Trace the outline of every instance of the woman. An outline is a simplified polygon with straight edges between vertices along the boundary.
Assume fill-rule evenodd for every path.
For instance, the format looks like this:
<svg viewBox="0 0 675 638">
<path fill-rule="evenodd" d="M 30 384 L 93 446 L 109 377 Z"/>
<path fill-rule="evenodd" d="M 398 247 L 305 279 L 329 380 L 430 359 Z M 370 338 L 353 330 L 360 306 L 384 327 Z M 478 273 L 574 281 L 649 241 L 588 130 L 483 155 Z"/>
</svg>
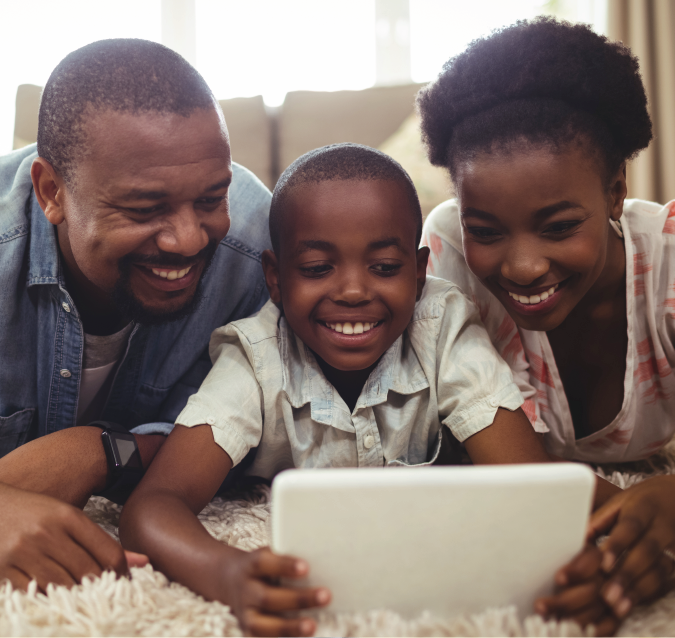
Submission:
<svg viewBox="0 0 675 638">
<path fill-rule="evenodd" d="M 611 43 L 586 27 L 541 18 L 531 22 L 521 22 L 474 43 L 446 64 L 438 79 L 422 91 L 418 99 L 423 134 L 431 163 L 448 168 L 458 197 L 433 210 L 425 225 L 423 240 L 431 249 L 430 272 L 458 283 L 475 300 L 496 347 L 510 365 L 527 400 L 526 413 L 551 453 L 565 459 L 600 463 L 642 459 L 664 446 L 675 433 L 675 218 L 675 203 L 665 207 L 635 200 L 626 202 L 626 165 L 653 137 L 637 60 L 620 43 Z M 675 477 L 663 477 L 614 497 L 591 521 L 597 531 L 613 527 L 601 560 L 610 577 L 602 592 L 617 616 L 624 617 L 632 605 L 661 591 L 672 566 L 670 550 L 675 549 Z M 616 558 L 627 546 L 632 549 L 617 567 Z"/>
</svg>

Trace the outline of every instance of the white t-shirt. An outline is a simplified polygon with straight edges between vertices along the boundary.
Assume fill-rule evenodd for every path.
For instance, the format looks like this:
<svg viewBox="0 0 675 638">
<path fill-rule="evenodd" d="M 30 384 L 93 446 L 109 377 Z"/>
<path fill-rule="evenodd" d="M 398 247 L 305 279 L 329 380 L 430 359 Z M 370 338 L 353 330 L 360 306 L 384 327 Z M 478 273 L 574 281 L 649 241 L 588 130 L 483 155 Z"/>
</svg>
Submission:
<svg viewBox="0 0 675 638">
<path fill-rule="evenodd" d="M 383 355 L 366 382 L 354 408 L 350 410 L 323 373 L 310 349 L 294 334 L 271 300 L 256 315 L 214 330 L 209 349 L 213 367 L 197 393 L 191 396 L 176 422 L 184 426 L 211 425 L 215 442 L 225 450 L 236 466 L 257 445 L 255 460 L 245 473 L 270 479 L 282 470 L 295 467 L 374 467 L 430 464 L 438 459 L 445 438 L 450 432 L 460 442 L 492 424 L 499 406 L 515 411 L 523 402 L 508 366 L 496 353 L 471 301 L 449 282 L 429 277 L 406 330 Z"/>
<path fill-rule="evenodd" d="M 665 445 L 675 434 L 675 347 L 675 200 L 665 206 L 639 200 L 626 200 L 621 220 L 626 254 L 626 287 L 628 340 L 623 403 L 620 411 L 611 423 L 599 431 L 580 439 L 576 438 L 569 406 L 546 333 L 518 329 L 502 305 L 469 270 L 464 259 L 459 211 L 456 200 L 450 200 L 435 208 L 425 222 L 422 242 L 431 248 L 428 273 L 454 282 L 475 301 L 494 345 L 510 366 L 525 400 L 523 409 L 537 431 L 545 432 L 545 445 L 550 452 L 567 459 L 599 463 L 631 461 L 647 457 Z"/>
</svg>

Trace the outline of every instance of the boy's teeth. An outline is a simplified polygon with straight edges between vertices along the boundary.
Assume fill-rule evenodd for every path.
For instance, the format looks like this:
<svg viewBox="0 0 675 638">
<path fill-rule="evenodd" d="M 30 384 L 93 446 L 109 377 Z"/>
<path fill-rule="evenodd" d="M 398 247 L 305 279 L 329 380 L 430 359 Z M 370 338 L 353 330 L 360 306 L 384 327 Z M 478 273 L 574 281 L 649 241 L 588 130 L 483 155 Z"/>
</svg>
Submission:
<svg viewBox="0 0 675 638">
<path fill-rule="evenodd" d="M 549 289 L 537 295 L 528 296 L 518 295 L 509 291 L 508 293 L 510 297 L 511 297 L 523 304 L 537 304 L 545 300 L 555 292 L 560 284 L 556 284 Z"/>
<path fill-rule="evenodd" d="M 166 279 L 171 280 L 179 279 L 187 275 L 190 270 L 192 266 L 191 266 L 181 270 L 175 270 L 171 271 L 163 270 L 152 268 L 152 272 L 156 275 Z"/>
<path fill-rule="evenodd" d="M 356 322 L 353 324 L 350 322 L 345 322 L 341 323 L 327 323 L 326 325 L 333 330 L 337 332 L 350 335 L 353 334 L 361 334 L 368 331 L 374 327 L 375 327 L 376 323 L 364 322 Z"/>
</svg>

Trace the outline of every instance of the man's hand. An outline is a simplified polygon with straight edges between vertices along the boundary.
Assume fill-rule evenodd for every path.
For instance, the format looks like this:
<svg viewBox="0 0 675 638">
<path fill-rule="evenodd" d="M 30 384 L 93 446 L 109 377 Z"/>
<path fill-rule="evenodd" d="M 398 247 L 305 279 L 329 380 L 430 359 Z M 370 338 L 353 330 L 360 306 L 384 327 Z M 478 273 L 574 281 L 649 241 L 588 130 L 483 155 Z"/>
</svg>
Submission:
<svg viewBox="0 0 675 638">
<path fill-rule="evenodd" d="M 573 620 L 583 627 L 590 625 L 595 626 L 595 635 L 602 636 L 613 635 L 621 623 L 602 597 L 602 590 L 606 583 L 606 575 L 601 571 L 602 553 L 595 545 L 589 544 L 567 565 L 557 572 L 555 579 L 558 590 L 554 595 L 538 599 L 535 603 L 535 611 L 546 617 L 553 616 L 560 619 Z"/>
<path fill-rule="evenodd" d="M 675 476 L 661 476 L 646 480 L 628 489 L 614 497 L 594 513 L 589 524 L 589 538 L 595 538 L 606 533 L 610 535 L 600 545 L 602 556 L 601 567 L 608 580 L 601 593 L 618 617 L 624 618 L 634 605 L 652 600 L 667 591 L 672 585 L 675 560 L 664 553 L 665 549 L 675 554 Z"/>
<path fill-rule="evenodd" d="M 260 636 L 310 636 L 314 634 L 316 627 L 315 621 L 309 618 L 295 617 L 291 618 L 285 617 L 286 613 L 314 607 L 324 606 L 330 602 L 331 596 L 329 590 L 322 588 L 307 588 L 283 586 L 278 583 L 280 579 L 294 579 L 306 577 L 309 568 L 306 562 L 287 556 L 274 555 L 267 547 L 251 553 L 238 551 L 229 557 L 226 574 L 227 589 L 226 598 L 240 622 L 242 629 L 247 635 Z"/>
<path fill-rule="evenodd" d="M 41 590 L 45 592 L 48 582 L 69 586 L 80 582 L 84 575 L 99 575 L 108 568 L 123 576 L 128 571 L 125 553 L 120 545 L 97 525 L 91 521 L 77 508 L 48 496 L 25 491 L 11 486 L 0 484 L 0 503 L 2 510 L 0 521 L 0 580 L 8 578 L 14 587 L 25 589 L 33 577 Z M 147 561 L 144 556 L 134 555 L 132 564 L 141 565 Z"/>
</svg>

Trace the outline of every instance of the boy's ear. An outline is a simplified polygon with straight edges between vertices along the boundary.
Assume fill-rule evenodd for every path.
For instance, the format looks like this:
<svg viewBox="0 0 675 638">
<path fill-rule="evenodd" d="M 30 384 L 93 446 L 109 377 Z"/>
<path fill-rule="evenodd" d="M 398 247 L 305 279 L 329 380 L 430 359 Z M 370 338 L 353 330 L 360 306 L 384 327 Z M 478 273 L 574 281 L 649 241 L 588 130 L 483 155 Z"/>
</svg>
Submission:
<svg viewBox="0 0 675 638">
<path fill-rule="evenodd" d="M 416 300 L 420 300 L 426 280 L 426 276 L 428 261 L 430 253 L 430 249 L 426 246 L 421 246 L 417 251 L 416 258 L 417 292 Z"/>
<path fill-rule="evenodd" d="M 54 225 L 60 225 L 65 219 L 63 204 L 65 189 L 65 183 L 63 179 L 55 170 L 49 162 L 43 158 L 37 157 L 33 162 L 31 169 L 31 176 L 36 197 L 40 206 L 49 222 Z"/>
<path fill-rule="evenodd" d="M 281 304 L 281 294 L 279 282 L 279 277 L 278 260 L 276 254 L 271 250 L 265 250 L 262 255 L 262 263 L 266 284 L 271 300 L 277 305 Z"/>
</svg>

